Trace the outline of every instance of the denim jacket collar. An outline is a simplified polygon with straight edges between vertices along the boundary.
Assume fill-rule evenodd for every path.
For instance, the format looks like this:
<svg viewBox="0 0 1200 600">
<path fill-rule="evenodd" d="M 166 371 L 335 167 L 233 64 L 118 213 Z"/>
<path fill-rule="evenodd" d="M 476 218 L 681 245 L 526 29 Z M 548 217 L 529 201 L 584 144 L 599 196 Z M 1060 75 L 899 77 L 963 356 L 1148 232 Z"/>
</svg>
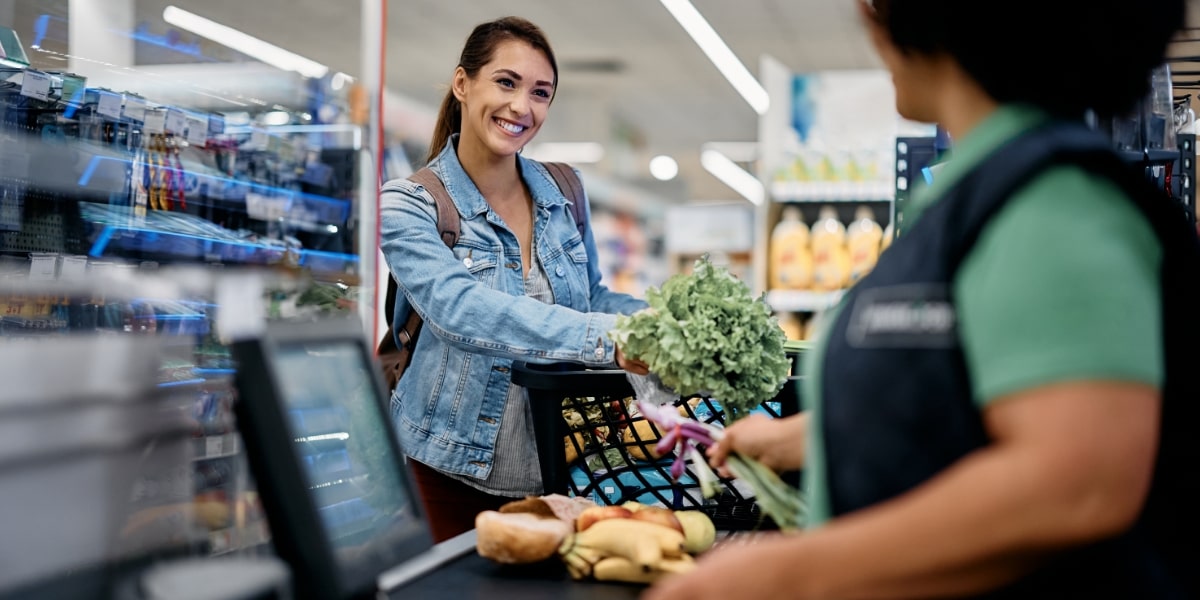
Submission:
<svg viewBox="0 0 1200 600">
<path fill-rule="evenodd" d="M 456 151 L 459 134 L 452 134 L 442 151 L 429 165 L 442 181 L 461 214 L 465 217 L 475 216 L 486 213 L 490 207 L 460 163 Z M 558 205 L 564 205 L 568 202 L 547 170 L 541 163 L 517 154 L 518 170 L 529 189 L 537 206 L 543 209 Z"/>
</svg>

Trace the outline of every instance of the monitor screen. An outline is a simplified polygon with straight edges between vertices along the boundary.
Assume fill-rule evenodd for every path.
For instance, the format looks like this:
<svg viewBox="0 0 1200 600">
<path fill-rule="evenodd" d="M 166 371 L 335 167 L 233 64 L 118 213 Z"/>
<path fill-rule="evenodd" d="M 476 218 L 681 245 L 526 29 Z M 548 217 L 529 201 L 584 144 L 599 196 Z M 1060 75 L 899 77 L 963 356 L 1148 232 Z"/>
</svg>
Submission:
<svg viewBox="0 0 1200 600">
<path fill-rule="evenodd" d="M 414 490 L 406 489 L 409 479 L 402 474 L 404 463 L 391 440 L 391 432 L 371 370 L 374 364 L 366 357 L 362 344 L 351 340 L 281 341 L 272 354 L 286 425 L 313 503 L 340 571 L 355 577 L 361 570 L 402 559 L 400 541 L 423 535 L 423 523 L 419 510 L 413 506 Z"/>
</svg>

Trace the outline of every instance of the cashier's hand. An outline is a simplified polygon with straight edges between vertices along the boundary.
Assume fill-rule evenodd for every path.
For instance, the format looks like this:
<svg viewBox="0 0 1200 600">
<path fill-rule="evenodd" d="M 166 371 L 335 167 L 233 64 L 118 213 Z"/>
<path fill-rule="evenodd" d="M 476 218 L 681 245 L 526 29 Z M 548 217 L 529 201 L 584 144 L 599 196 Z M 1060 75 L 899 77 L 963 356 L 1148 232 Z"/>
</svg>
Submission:
<svg viewBox="0 0 1200 600">
<path fill-rule="evenodd" d="M 647 375 L 649 372 L 648 365 L 640 360 L 632 359 L 624 355 L 620 348 L 616 347 L 615 356 L 617 365 L 626 371 L 639 375 Z"/>
<path fill-rule="evenodd" d="M 640 600 L 727 600 L 735 598 L 753 598 L 757 600 L 791 599 L 802 598 L 792 578 L 800 576 L 791 547 L 799 534 L 772 534 L 742 545 L 721 546 L 702 555 L 693 570 L 686 574 L 669 576 L 656 583 L 640 596 Z"/>
<path fill-rule="evenodd" d="M 757 460 L 765 466 L 777 472 L 797 470 L 803 467 L 808 416 L 806 412 L 789 417 L 776 419 L 760 414 L 753 414 L 739 420 L 725 429 L 721 441 L 707 449 L 708 461 L 725 477 L 731 476 L 724 464 L 731 451 L 743 456 Z"/>
</svg>

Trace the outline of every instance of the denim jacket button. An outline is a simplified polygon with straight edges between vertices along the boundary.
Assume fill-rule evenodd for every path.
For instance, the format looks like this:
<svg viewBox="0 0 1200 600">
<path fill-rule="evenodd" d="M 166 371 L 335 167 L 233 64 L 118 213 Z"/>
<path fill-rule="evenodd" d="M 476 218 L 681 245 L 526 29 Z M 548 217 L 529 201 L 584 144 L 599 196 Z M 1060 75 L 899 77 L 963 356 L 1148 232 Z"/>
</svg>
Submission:
<svg viewBox="0 0 1200 600">
<path fill-rule="evenodd" d="M 558 277 L 563 277 L 565 272 L 562 266 L 558 266 L 555 272 Z"/>
<path fill-rule="evenodd" d="M 603 348 L 597 348 L 594 352 L 594 355 L 597 360 L 604 358 L 605 354 L 605 352 Z"/>
</svg>

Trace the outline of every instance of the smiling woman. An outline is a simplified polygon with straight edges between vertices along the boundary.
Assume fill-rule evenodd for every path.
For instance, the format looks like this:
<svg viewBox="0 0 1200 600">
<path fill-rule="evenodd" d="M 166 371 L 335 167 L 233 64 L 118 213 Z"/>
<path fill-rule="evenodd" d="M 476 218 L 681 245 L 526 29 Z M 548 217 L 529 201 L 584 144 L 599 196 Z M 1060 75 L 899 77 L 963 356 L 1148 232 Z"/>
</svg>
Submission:
<svg viewBox="0 0 1200 600">
<path fill-rule="evenodd" d="M 468 37 L 439 116 L 426 169 L 413 178 L 441 183 L 459 218 L 460 232 L 449 251 L 440 232 L 445 218 L 428 186 L 405 179 L 384 186 L 381 207 L 382 248 L 398 288 L 394 322 L 403 324 L 412 310 L 424 319 L 426 333 L 417 337 L 408 369 L 398 383 L 391 399 L 393 423 L 412 464 L 435 538 L 441 540 L 473 528 L 475 515 L 516 498 L 543 493 L 527 392 L 510 381 L 510 366 L 514 360 L 547 359 L 644 371 L 644 364 L 626 360 L 609 335 L 617 316 L 644 308 L 643 301 L 608 290 L 601 282 L 585 196 L 575 171 L 555 165 L 565 189 L 560 189 L 548 166 L 520 154 L 544 124 L 559 77 L 554 55 L 540 29 L 524 19 L 509 17 L 479 25 Z"/>
</svg>

